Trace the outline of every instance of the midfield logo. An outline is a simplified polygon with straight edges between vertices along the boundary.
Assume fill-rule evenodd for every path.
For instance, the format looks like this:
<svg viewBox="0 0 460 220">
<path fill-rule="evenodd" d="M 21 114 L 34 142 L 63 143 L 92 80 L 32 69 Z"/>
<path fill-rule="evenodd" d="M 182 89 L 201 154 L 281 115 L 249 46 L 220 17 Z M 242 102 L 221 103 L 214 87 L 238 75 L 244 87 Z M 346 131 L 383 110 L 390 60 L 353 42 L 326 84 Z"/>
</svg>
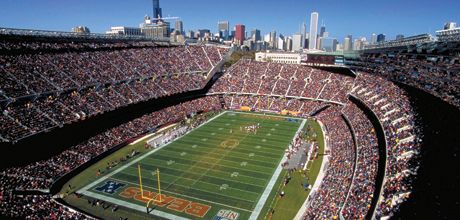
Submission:
<svg viewBox="0 0 460 220">
<path fill-rule="evenodd" d="M 230 210 L 220 209 L 216 216 L 214 216 L 213 220 L 237 220 L 240 214 L 234 211 Z"/>
<path fill-rule="evenodd" d="M 114 181 L 107 181 L 103 184 L 105 185 L 98 186 L 98 187 L 94 189 L 100 192 L 111 194 L 115 193 L 116 191 L 124 186 L 125 186 L 125 184 L 116 182 Z"/>
</svg>

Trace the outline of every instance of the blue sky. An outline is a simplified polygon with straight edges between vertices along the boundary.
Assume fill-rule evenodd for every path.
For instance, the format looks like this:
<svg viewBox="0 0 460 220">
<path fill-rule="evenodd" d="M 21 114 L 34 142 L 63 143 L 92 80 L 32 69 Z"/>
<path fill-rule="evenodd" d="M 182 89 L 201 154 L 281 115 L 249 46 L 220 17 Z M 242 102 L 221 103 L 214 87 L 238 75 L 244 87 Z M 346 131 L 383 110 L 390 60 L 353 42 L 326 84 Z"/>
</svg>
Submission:
<svg viewBox="0 0 460 220">
<path fill-rule="evenodd" d="M 215 32 L 218 20 L 229 20 L 232 27 L 238 23 L 245 24 L 247 31 L 257 27 L 264 34 L 274 30 L 285 35 L 291 35 L 299 30 L 299 26 L 304 20 L 309 25 L 309 16 L 312 11 L 319 11 L 319 20 L 325 22 L 327 30 L 331 36 L 342 40 L 344 36 L 351 34 L 355 37 L 363 36 L 369 38 L 371 33 L 384 33 L 392 40 L 396 34 L 413 35 L 423 33 L 432 33 L 442 28 L 443 24 L 448 21 L 460 22 L 460 0 L 366 0 L 348 0 L 344 1 L 320 0 L 235 0 L 228 1 L 207 0 L 160 0 L 160 4 L 163 10 L 163 16 L 171 15 L 180 17 L 183 21 L 185 30 L 195 30 L 199 28 L 206 28 Z M 88 26 L 92 32 L 99 33 L 105 32 L 111 26 L 138 26 L 142 21 L 145 14 L 152 15 L 152 8 L 151 0 L 59 0 L 0 0 L 0 27 L 7 27 L 69 31 L 73 27 L 79 25 Z"/>
</svg>

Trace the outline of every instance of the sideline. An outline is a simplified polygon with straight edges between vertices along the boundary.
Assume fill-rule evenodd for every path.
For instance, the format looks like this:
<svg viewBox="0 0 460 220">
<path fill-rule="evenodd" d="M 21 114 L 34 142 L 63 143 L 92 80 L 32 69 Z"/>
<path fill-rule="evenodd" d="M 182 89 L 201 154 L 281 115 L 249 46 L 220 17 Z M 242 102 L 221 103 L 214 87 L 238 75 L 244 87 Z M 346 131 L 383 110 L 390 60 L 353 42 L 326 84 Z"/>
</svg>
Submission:
<svg viewBox="0 0 460 220">
<path fill-rule="evenodd" d="M 105 196 L 88 191 L 90 189 L 111 177 L 132 165 L 147 157 L 177 140 L 181 138 L 186 135 L 178 137 L 172 141 L 149 152 L 145 154 L 126 164 L 112 172 L 100 178 L 89 184 L 77 191 L 77 193 L 93 197 L 97 196 L 104 199 L 104 200 L 109 199 L 106 201 L 112 201 L 116 199 Z M 164 212 L 155 210 L 154 211 L 155 215 L 162 217 L 167 216 L 166 218 L 173 219 L 187 219 L 181 217 Z M 145 211 L 145 207 L 144 207 L 127 202 L 121 201 L 117 201 L 117 205 L 119 203 L 124 206 L 135 209 L 135 210 L 139 210 L 139 207 L 143 207 L 140 209 L 143 213 Z M 198 128 L 210 122 L 219 117 L 228 111 L 225 111 L 215 116 L 206 122 L 197 127 Z M 188 133 L 191 131 L 187 132 Z"/>
<path fill-rule="evenodd" d="M 148 138 L 158 134 L 159 133 L 171 127 L 176 126 L 177 123 L 174 123 L 172 124 L 160 129 L 159 130 L 154 132 L 136 140 L 130 144 L 128 145 L 134 145 Z"/>
<path fill-rule="evenodd" d="M 255 220 L 257 219 L 267 200 L 269 196 L 272 191 L 275 184 L 282 170 L 283 169 L 282 164 L 287 158 L 287 154 L 284 154 L 283 158 L 280 161 L 275 172 L 274 173 L 263 193 L 252 213 L 249 219 L 251 220 Z M 305 125 L 307 120 L 302 118 L 302 122 L 298 129 L 294 138 L 295 138 L 297 134 L 301 132 L 301 131 Z"/>
<path fill-rule="evenodd" d="M 329 161 L 329 156 L 324 154 L 325 151 L 326 153 L 329 149 L 328 142 L 328 138 L 326 130 L 323 124 L 319 121 L 317 121 L 319 124 L 323 133 L 324 147 L 323 153 L 323 157 L 320 170 L 313 186 L 309 194 L 299 210 L 294 218 L 294 219 L 298 220 L 302 219 L 302 218 L 306 211 L 310 198 L 310 196 L 314 194 L 317 191 L 321 184 L 326 173 L 325 172 L 327 165 Z"/>
</svg>

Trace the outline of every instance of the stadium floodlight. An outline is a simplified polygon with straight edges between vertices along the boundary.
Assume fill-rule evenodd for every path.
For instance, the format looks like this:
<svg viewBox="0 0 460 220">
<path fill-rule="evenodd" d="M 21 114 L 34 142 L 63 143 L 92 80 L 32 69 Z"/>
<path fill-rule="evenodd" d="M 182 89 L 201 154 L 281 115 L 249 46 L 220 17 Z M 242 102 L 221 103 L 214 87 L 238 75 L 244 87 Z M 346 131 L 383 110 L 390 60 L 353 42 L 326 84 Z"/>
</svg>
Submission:
<svg viewBox="0 0 460 220">
<path fill-rule="evenodd" d="M 157 184 L 158 194 L 151 197 L 145 196 L 144 196 L 142 180 L 141 167 L 139 163 L 138 165 L 139 184 L 140 188 L 141 196 L 141 198 L 145 200 L 147 200 L 146 207 L 148 213 L 149 211 L 149 207 L 152 202 L 158 203 L 162 203 L 163 201 L 163 197 L 161 193 L 160 182 L 160 172 L 158 168 L 157 167 L 156 172 L 153 173 L 153 176 L 157 175 Z"/>
</svg>

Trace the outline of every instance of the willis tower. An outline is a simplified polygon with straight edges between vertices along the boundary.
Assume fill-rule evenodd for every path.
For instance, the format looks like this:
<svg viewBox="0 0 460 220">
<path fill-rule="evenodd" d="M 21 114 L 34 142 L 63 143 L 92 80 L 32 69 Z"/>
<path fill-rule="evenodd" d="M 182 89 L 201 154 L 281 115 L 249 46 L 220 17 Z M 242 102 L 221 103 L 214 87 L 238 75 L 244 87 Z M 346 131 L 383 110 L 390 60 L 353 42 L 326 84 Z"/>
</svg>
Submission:
<svg viewBox="0 0 460 220">
<path fill-rule="evenodd" d="M 153 18 L 156 19 L 161 18 L 162 16 L 162 9 L 161 9 L 159 4 L 159 0 L 153 0 Z"/>
</svg>

